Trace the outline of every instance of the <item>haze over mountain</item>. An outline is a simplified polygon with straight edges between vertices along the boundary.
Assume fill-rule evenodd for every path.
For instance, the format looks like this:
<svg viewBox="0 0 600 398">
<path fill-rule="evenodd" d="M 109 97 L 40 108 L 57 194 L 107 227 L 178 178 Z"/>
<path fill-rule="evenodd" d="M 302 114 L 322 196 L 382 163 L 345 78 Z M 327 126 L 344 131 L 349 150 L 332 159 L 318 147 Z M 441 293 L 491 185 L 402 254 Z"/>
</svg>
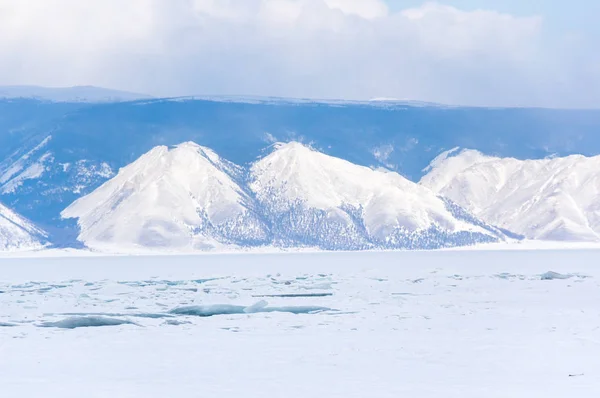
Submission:
<svg viewBox="0 0 600 398">
<path fill-rule="evenodd" d="M 57 87 L 52 87 L 30 86 L 22 85 L 24 86 L 0 86 L 0 98 L 6 99 L 23 98 L 35 99 L 60 102 L 81 102 L 86 103 L 119 102 L 153 98 L 148 95 L 91 86 Z"/>
</svg>

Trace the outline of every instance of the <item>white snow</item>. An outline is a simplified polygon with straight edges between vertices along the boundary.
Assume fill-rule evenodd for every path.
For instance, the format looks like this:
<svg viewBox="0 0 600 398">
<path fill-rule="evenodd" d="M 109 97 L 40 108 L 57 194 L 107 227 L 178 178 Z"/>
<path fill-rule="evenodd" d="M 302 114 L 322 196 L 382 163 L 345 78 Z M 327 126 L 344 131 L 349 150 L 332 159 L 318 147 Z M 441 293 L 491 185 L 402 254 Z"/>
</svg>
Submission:
<svg viewBox="0 0 600 398">
<path fill-rule="evenodd" d="M 0 163 L 0 186 L 4 190 L 4 185 L 15 179 L 19 179 L 19 173 L 23 170 L 29 167 L 33 167 L 35 169 L 44 163 L 51 155 L 49 152 L 42 154 L 40 158 L 34 159 L 34 156 L 48 144 L 52 138 L 52 136 L 48 136 L 41 141 L 41 142 L 28 152 L 23 155 L 13 162 L 10 157 Z M 33 173 L 34 177 L 37 173 Z M 21 178 L 22 181 L 25 178 Z"/>
<path fill-rule="evenodd" d="M 63 189 L 72 191 L 73 193 L 80 194 L 85 189 L 98 180 L 102 181 L 111 177 L 115 174 L 114 173 L 110 166 L 105 162 L 98 163 L 85 159 L 81 159 L 76 161 L 74 165 L 75 173 L 75 183 L 65 186 Z M 69 172 L 71 165 L 67 163 L 65 167 L 64 163 L 60 169 L 64 173 Z"/>
<path fill-rule="evenodd" d="M 50 160 L 52 160 L 52 156 L 49 151 L 41 156 L 38 160 L 30 164 L 26 169 L 19 173 L 15 176 L 13 176 L 1 186 L 0 191 L 1 194 L 13 193 L 22 185 L 25 180 L 33 179 L 37 179 L 41 177 L 44 173 L 46 171 L 46 167 L 45 163 Z"/>
<path fill-rule="evenodd" d="M 111 257 L 19 259 L 2 259 L 0 279 L 0 395 L 4 398 L 38 397 L 59 398 L 91 397 L 171 397 L 200 395 L 211 397 L 321 397 L 358 398 L 371 397 L 468 398 L 595 397 L 600 389 L 600 352 L 597 303 L 600 299 L 600 272 L 596 264 L 600 250 L 567 251 L 460 251 L 270 255 L 213 255 L 173 257 Z M 314 313 L 260 312 L 215 313 L 208 317 L 178 314 L 173 309 L 196 306 L 216 310 L 237 306 L 246 308 L 258 304 L 252 308 L 319 307 L 331 309 Z M 268 297 L 266 304 L 254 296 L 293 294 L 308 292 L 331 293 L 320 297 Z M 550 271 L 570 278 L 544 278 Z"/>
<path fill-rule="evenodd" d="M 76 161 L 77 177 L 83 179 L 87 178 L 88 179 L 98 176 L 104 178 L 108 178 L 112 177 L 114 173 L 109 165 L 105 162 L 96 164 L 84 159 Z M 61 165 L 63 172 L 67 172 L 69 168 L 70 164 L 66 163 Z"/>
<path fill-rule="evenodd" d="M 46 237 L 45 233 L 30 222 L 5 206 L 0 202 L 0 252 L 7 251 L 18 251 L 40 249 L 44 247 L 44 243 L 42 240 Z"/>
<path fill-rule="evenodd" d="M 588 157 L 577 155 L 537 160 L 525 160 L 491 157 L 474 150 L 465 150 L 455 156 L 437 159 L 428 174 L 422 178 L 420 184 L 456 202 L 487 222 L 507 229 L 533 239 L 561 241 L 600 241 L 600 156 Z"/>
<path fill-rule="evenodd" d="M 394 168 L 394 165 L 387 162 L 390 156 L 394 151 L 394 146 L 390 144 L 386 144 L 384 145 L 380 145 L 372 149 L 371 152 L 376 160 L 377 160 L 386 166 L 387 168 L 392 169 Z"/>
<path fill-rule="evenodd" d="M 253 165 L 251 169 L 252 182 L 250 186 L 261 202 L 270 203 L 272 207 L 282 211 L 299 202 L 307 208 L 329 211 L 333 216 L 348 220 L 348 216 L 339 208 L 347 205 L 357 208 L 362 208 L 366 228 L 371 235 L 384 239 L 393 229 L 400 228 L 413 232 L 426 229 L 433 225 L 438 225 L 448 231 L 469 230 L 486 233 L 481 229 L 455 219 L 446 208 L 444 202 L 429 189 L 414 183 L 394 172 L 384 172 L 353 164 L 345 160 L 329 156 L 296 142 L 278 144 L 276 150 Z"/>
<path fill-rule="evenodd" d="M 445 161 L 454 153 L 460 149 L 460 147 L 455 147 L 451 149 L 443 152 L 439 154 L 436 158 L 433 159 L 427 167 L 422 170 L 424 172 L 428 172 L 435 168 L 437 168 L 441 163 Z"/>
<path fill-rule="evenodd" d="M 81 231 L 79 239 L 90 247 L 125 247 L 192 248 L 205 249 L 223 246 L 209 235 L 193 232 L 206 225 L 205 214 L 210 224 L 219 225 L 247 213 L 246 197 L 229 173 L 236 173 L 235 167 L 220 158 L 211 150 L 192 143 L 185 143 L 171 149 L 165 146 L 156 147 L 131 164 L 121 169 L 117 175 L 90 194 L 79 199 L 62 212 L 63 218 L 77 218 Z"/>
<path fill-rule="evenodd" d="M 58 87 L 22 86 L 0 86 L 0 98 L 31 98 L 59 102 L 120 102 L 151 98 L 151 96 L 135 93 L 90 86 Z"/>
</svg>

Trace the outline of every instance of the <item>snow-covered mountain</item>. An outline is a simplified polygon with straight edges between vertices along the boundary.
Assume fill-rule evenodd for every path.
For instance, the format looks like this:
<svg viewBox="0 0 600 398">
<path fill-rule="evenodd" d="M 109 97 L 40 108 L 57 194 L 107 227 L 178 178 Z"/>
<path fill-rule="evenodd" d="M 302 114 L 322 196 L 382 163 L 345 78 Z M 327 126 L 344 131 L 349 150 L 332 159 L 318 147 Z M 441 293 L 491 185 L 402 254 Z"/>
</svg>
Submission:
<svg viewBox="0 0 600 398">
<path fill-rule="evenodd" d="M 273 152 L 254 164 L 250 170 L 250 187 L 271 223 L 277 244 L 288 245 L 313 245 L 329 249 L 358 249 L 372 247 L 399 248 L 428 248 L 459 245 L 502 239 L 502 234 L 488 226 L 477 224 L 453 211 L 455 207 L 439 198 L 429 190 L 418 185 L 393 172 L 385 170 L 375 170 L 324 154 L 296 142 L 277 144 Z"/>
<path fill-rule="evenodd" d="M 188 142 L 173 148 L 162 146 L 156 147 L 131 164 L 120 170 L 117 175 L 89 194 L 77 200 L 62 212 L 63 218 L 77 218 L 81 231 L 78 239 L 91 247 L 107 246 L 209 249 L 228 244 L 247 245 L 264 244 L 268 239 L 267 229 L 255 212 L 252 200 L 236 181 L 242 177 L 242 169 L 222 159 L 210 149 Z"/>
<path fill-rule="evenodd" d="M 0 203 L 0 251 L 25 250 L 36 249 L 41 248 L 45 245 L 47 236 L 45 232 L 36 227 L 33 223 L 25 219 Z"/>
<path fill-rule="evenodd" d="M 92 192 L 125 167 L 156 146 L 171 146 L 190 141 L 211 149 L 224 158 L 249 170 L 247 166 L 263 155 L 266 148 L 276 142 L 304 142 L 324 153 L 361 166 L 393 170 L 415 183 L 422 178 L 424 169 L 439 152 L 455 147 L 470 148 L 498 156 L 522 159 L 542 159 L 550 155 L 563 156 L 578 154 L 593 156 L 600 154 L 600 110 L 508 109 L 449 107 L 400 101 L 331 101 L 236 97 L 205 97 L 166 99 L 144 99 L 122 102 L 59 102 L 55 100 L 35 100 L 27 93 L 16 93 L 15 98 L 0 98 L 0 201 L 50 234 L 51 243 L 61 246 L 76 245 L 77 226 L 75 220 L 63 220 L 59 214 L 76 200 Z M 79 101 L 84 97 L 76 95 L 65 99 Z M 239 187 L 254 196 L 246 184 Z"/>
<path fill-rule="evenodd" d="M 535 160 L 520 160 L 487 156 L 475 150 L 454 150 L 442 154 L 435 159 L 420 183 L 438 193 L 451 199 L 482 219 L 492 224 L 500 226 L 533 239 L 571 241 L 600 241 L 600 156 L 590 157 L 576 155 Z"/>
<path fill-rule="evenodd" d="M 60 102 L 82 102 L 86 103 L 111 102 L 121 102 L 152 98 L 147 95 L 123 91 L 90 86 L 59 87 L 53 88 L 49 87 L 31 86 L 0 86 L 0 98 L 10 99 L 11 98 L 27 98 Z"/>
<path fill-rule="evenodd" d="M 456 206 L 439 198 L 429 190 L 407 180 L 395 172 L 377 171 L 320 153 L 296 142 L 277 145 L 271 153 L 245 170 L 221 158 L 211 150 L 193 143 L 185 143 L 171 149 L 165 146 L 156 147 L 131 164 L 121 169 L 117 175 L 89 194 L 79 199 L 62 212 L 64 218 L 77 218 L 80 229 L 79 240 L 91 247 L 127 247 L 209 249 L 230 245 L 245 247 L 272 245 L 288 247 L 317 247 L 327 249 L 406 248 L 434 248 L 496 241 L 506 238 L 502 232 L 480 222 Z"/>
<path fill-rule="evenodd" d="M 263 154 L 265 147 L 276 142 L 298 141 L 308 143 L 325 153 L 362 166 L 384 167 L 398 172 L 416 183 L 422 176 L 422 169 L 439 153 L 455 146 L 474 148 L 483 152 L 520 158 L 542 158 L 554 153 L 561 156 L 577 153 L 592 155 L 600 154 L 600 111 L 587 111 L 540 109 L 498 109 L 447 107 L 391 101 L 323 101 L 307 100 L 198 97 L 194 99 L 156 99 L 109 103 L 57 102 L 28 99 L 0 99 L 0 178 L 0 201 L 53 234 L 53 242 L 70 245 L 71 232 L 57 242 L 65 227 L 59 213 L 77 199 L 93 191 L 126 166 L 156 146 L 170 146 L 189 141 L 211 148 L 225 158 L 239 165 L 247 165 Z"/>
</svg>

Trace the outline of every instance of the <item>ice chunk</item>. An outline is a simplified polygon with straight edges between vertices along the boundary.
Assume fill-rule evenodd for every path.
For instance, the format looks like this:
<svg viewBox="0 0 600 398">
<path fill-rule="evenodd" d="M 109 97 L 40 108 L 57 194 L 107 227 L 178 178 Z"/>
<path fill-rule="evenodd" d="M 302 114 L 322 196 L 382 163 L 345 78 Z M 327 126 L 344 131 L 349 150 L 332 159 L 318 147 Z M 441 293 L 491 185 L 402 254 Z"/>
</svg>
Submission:
<svg viewBox="0 0 600 398">
<path fill-rule="evenodd" d="M 268 302 L 264 300 L 262 300 L 250 306 L 245 308 L 244 311 L 246 313 L 253 313 L 260 312 L 266 308 L 268 304 Z"/>
<path fill-rule="evenodd" d="M 171 314 L 207 317 L 218 315 L 248 314 L 255 313 L 285 312 L 295 314 L 307 314 L 331 310 L 331 308 L 314 306 L 294 306 L 272 307 L 267 307 L 267 302 L 263 300 L 249 306 L 244 306 L 224 304 L 201 305 L 195 306 L 178 307 L 170 311 Z"/>
<path fill-rule="evenodd" d="M 245 306 L 241 306 L 225 304 L 214 304 L 212 305 L 205 305 L 191 306 L 179 307 L 174 309 L 170 311 L 171 314 L 180 315 L 186 315 L 195 316 L 208 317 L 216 315 L 221 315 L 244 314 Z"/>
<path fill-rule="evenodd" d="M 568 279 L 573 277 L 573 275 L 571 274 L 561 274 L 556 272 L 550 271 L 541 275 L 541 280 L 547 280 L 564 279 Z"/>
<path fill-rule="evenodd" d="M 117 326 L 120 325 L 129 324 L 136 325 L 133 322 L 122 319 L 112 318 L 97 316 L 76 316 L 68 318 L 55 322 L 45 322 L 39 325 L 41 327 L 51 327 L 67 329 L 73 329 L 83 327 Z"/>
<path fill-rule="evenodd" d="M 17 325 L 9 323 L 1 322 L 0 323 L 0 327 L 13 327 Z"/>
</svg>

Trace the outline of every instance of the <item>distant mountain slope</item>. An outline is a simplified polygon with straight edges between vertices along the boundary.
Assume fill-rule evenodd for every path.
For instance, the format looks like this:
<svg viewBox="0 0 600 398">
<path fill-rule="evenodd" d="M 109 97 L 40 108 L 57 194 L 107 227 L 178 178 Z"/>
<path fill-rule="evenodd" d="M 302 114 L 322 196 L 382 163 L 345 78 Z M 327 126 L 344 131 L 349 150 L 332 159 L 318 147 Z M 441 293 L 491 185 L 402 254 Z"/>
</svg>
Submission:
<svg viewBox="0 0 600 398">
<path fill-rule="evenodd" d="M 151 96 L 135 93 L 90 86 L 59 87 L 55 88 L 35 86 L 0 86 L 0 98 L 26 98 L 51 101 L 60 102 L 84 102 L 88 103 L 109 102 L 120 102 L 151 98 Z"/>
<path fill-rule="evenodd" d="M 0 99 L 0 164 L 8 161 L 10 157 L 20 157 L 37 145 L 46 137 L 67 114 L 88 105 L 79 103 L 57 103 L 26 99 Z"/>
<path fill-rule="evenodd" d="M 185 143 L 171 149 L 164 146 L 156 147 L 128 166 L 120 170 L 118 174 L 90 194 L 79 199 L 62 212 L 64 218 L 77 218 L 81 231 L 79 239 L 91 247 L 107 246 L 209 249 L 224 244 L 255 245 L 268 241 L 266 229 L 252 208 L 252 201 L 234 180 L 241 177 L 239 167 L 221 159 L 209 149 L 190 143 Z"/>
<path fill-rule="evenodd" d="M 503 233 L 467 217 L 456 217 L 449 205 L 427 189 L 407 180 L 396 173 L 377 171 L 317 152 L 296 142 L 278 145 L 272 153 L 252 165 L 249 172 L 221 158 L 211 150 L 193 143 L 185 143 L 171 149 L 161 145 L 149 151 L 91 193 L 77 200 L 61 213 L 64 218 L 76 218 L 80 229 L 79 239 L 89 247 L 191 249 L 212 249 L 230 245 L 245 247 L 268 245 L 291 247 L 317 247 L 325 249 L 408 248 L 435 248 L 496 241 L 506 238 Z"/>
<path fill-rule="evenodd" d="M 429 190 L 414 183 L 394 172 L 378 171 L 318 152 L 296 142 L 281 144 L 270 154 L 252 166 L 250 172 L 250 188 L 255 194 L 267 217 L 271 219 L 276 239 L 285 245 L 310 244 L 332 249 L 356 249 L 369 247 L 406 248 L 430 248 L 468 244 L 503 239 L 502 235 L 496 231 L 492 232 L 465 220 L 457 219 L 448 208 L 447 204 Z"/>
<path fill-rule="evenodd" d="M 429 173 L 421 179 L 421 184 L 451 199 L 489 223 L 500 226 L 533 239 L 579 241 L 600 241 L 600 156 L 590 157 L 575 155 L 564 157 L 523 161 L 512 158 L 502 158 L 486 156 L 475 150 L 465 150 L 454 154 L 444 154 L 434 161 Z"/>
<path fill-rule="evenodd" d="M 43 247 L 47 237 L 46 233 L 38 228 L 29 221 L 20 216 L 0 203 L 0 251 L 36 249 Z"/>
</svg>

